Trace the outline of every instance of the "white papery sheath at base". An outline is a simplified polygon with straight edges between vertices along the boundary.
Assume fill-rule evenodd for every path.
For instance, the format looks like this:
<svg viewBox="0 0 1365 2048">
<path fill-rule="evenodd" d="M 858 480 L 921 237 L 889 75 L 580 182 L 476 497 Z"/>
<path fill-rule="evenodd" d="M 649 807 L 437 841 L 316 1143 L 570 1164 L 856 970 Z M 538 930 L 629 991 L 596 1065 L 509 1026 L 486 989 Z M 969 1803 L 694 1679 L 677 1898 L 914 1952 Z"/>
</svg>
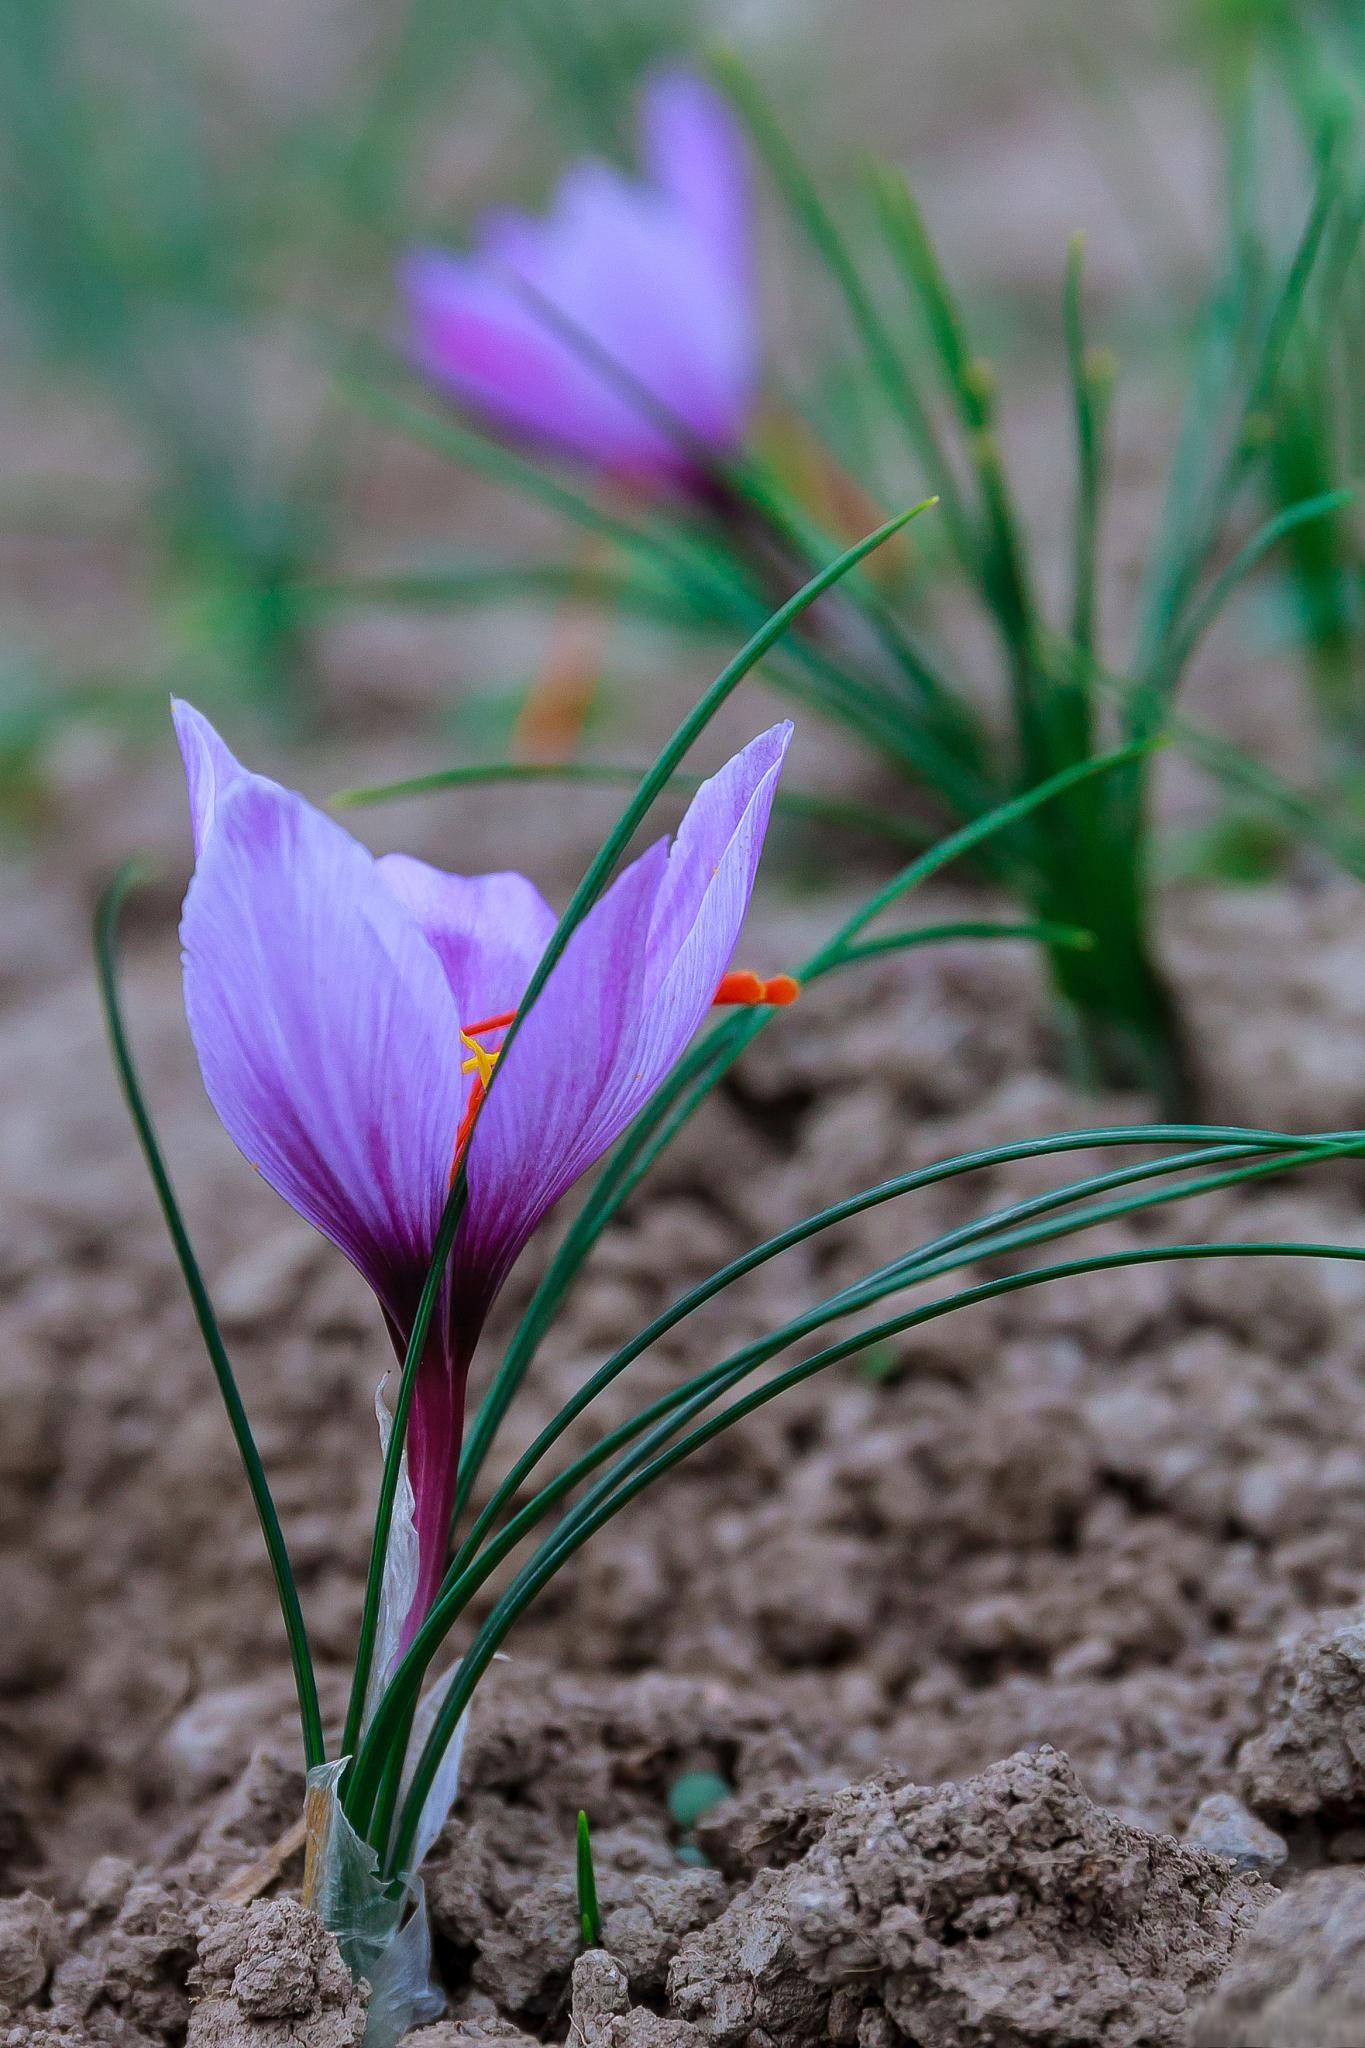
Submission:
<svg viewBox="0 0 1365 2048">
<path fill-rule="evenodd" d="M 307 1829 L 303 1898 L 337 1940 L 340 1952 L 354 1979 L 368 1981 L 371 1994 L 366 2016 L 365 2048 L 394 2048 L 407 2031 L 441 2016 L 447 2002 L 432 1978 L 430 1937 L 422 1882 L 410 1875 L 393 1887 L 381 1883 L 377 1853 L 360 1839 L 343 1812 L 336 1789 L 346 1764 L 340 1760 L 314 1767 L 308 1774 L 305 1812 Z"/>
<path fill-rule="evenodd" d="M 442 1828 L 455 1800 L 468 1713 L 455 1730 L 422 1808 L 413 1842 L 412 1871 L 391 1885 L 381 1882 L 377 1851 L 360 1838 L 343 1812 L 337 1791 L 347 1759 L 317 1765 L 307 1774 L 304 1904 L 316 1912 L 335 1938 L 352 1978 L 367 1980 L 371 1993 L 366 2019 L 365 2048 L 393 2048 L 410 2029 L 440 2017 L 447 2003 L 432 1974 L 430 1936 L 422 1880 L 415 1874 Z M 392 1518 L 363 1727 L 367 1727 L 399 1654 L 402 1625 L 416 1589 L 418 1557 L 413 1495 L 404 1452 Z M 414 1716 L 399 1796 L 405 1797 L 418 1759 L 454 1673 L 429 1688 Z M 381 1382 L 375 1396 L 382 1451 L 386 1452 L 391 1428 Z"/>
</svg>

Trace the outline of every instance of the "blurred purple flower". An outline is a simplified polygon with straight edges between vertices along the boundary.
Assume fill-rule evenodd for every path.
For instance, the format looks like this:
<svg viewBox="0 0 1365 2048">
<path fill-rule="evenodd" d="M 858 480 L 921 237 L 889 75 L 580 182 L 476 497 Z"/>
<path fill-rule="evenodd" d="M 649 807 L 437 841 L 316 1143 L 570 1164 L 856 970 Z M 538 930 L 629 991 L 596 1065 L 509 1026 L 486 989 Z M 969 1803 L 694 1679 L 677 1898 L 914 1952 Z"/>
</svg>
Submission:
<svg viewBox="0 0 1365 2048">
<path fill-rule="evenodd" d="M 405 1625 L 409 1636 L 428 1609 L 445 1567 L 468 1369 L 487 1312 L 516 1257 L 553 1204 L 614 1142 L 678 1060 L 714 1000 L 789 1000 L 795 985 L 726 973 L 747 907 L 790 728 L 782 723 L 756 739 L 698 790 L 671 846 L 662 839 L 621 873 L 579 925 L 507 1053 L 506 1070 L 484 1100 L 501 1032 L 520 1001 L 557 921 L 533 884 L 515 872 L 463 878 L 398 853 L 377 858 L 299 795 L 242 767 L 202 715 L 180 702 L 173 709 L 187 776 L 196 863 L 181 922 L 186 1012 L 208 1095 L 231 1138 L 272 1187 L 349 1258 L 376 1293 L 398 1355 L 406 1348 L 456 1164 L 468 1146 L 468 1194 L 441 1303 L 420 1366 L 407 1441 L 419 1546 L 418 1588 Z"/>
<path fill-rule="evenodd" d="M 583 161 L 566 172 L 546 219 L 503 210 L 485 218 L 473 255 L 415 249 L 399 269 L 413 356 L 421 371 L 503 432 L 642 487 L 670 491 L 699 483 L 699 456 L 734 453 L 745 430 L 756 390 L 757 332 L 748 168 L 742 138 L 727 106 L 704 82 L 682 70 L 656 72 L 646 87 L 639 121 L 644 180 L 632 180 L 601 160 Z"/>
</svg>

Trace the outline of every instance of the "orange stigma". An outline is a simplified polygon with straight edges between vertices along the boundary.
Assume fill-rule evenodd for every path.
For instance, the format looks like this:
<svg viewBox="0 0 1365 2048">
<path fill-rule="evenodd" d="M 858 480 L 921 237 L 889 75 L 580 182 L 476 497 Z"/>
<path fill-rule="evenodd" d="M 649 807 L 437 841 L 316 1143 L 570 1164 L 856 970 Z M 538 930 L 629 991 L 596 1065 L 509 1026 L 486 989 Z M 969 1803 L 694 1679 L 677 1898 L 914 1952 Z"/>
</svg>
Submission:
<svg viewBox="0 0 1365 2048">
<path fill-rule="evenodd" d="M 753 1006 L 763 1004 L 784 1008 L 795 1002 L 800 992 L 800 983 L 788 973 L 764 979 L 749 970 L 732 970 L 723 976 L 713 1000 L 715 1006 Z"/>
<path fill-rule="evenodd" d="M 486 1091 L 485 1083 L 481 1076 L 477 1076 L 473 1083 L 468 1101 L 457 1131 L 454 1153 L 448 1180 L 448 1188 L 453 1186 L 479 1110 Z"/>
</svg>

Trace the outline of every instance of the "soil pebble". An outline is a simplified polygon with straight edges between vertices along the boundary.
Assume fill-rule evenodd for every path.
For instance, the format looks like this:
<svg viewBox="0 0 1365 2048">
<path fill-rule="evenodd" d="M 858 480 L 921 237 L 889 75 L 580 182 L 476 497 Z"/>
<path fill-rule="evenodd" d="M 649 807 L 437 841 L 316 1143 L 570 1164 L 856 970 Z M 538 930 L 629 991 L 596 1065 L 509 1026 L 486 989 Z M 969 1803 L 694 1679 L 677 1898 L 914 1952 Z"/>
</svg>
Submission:
<svg viewBox="0 0 1365 2048">
<path fill-rule="evenodd" d="M 61 1944 L 56 1912 L 49 1902 L 27 1891 L 16 1898 L 0 1901 L 0 2012 L 22 2007 L 41 1993 Z"/>
<path fill-rule="evenodd" d="M 212 1909 L 198 1945 L 198 1961 L 192 1981 L 200 1992 L 190 2014 L 186 2048 L 359 2048 L 363 2038 L 367 1992 L 353 1983 L 336 1944 L 316 1916 L 290 1898 L 280 1898 Z"/>
<path fill-rule="evenodd" d="M 702 2048 L 706 2037 L 685 2021 L 660 2016 L 631 2004 L 628 1974 L 619 1959 L 605 1950 L 589 1950 L 578 1958 L 573 1970 L 570 2043 L 581 2043 L 583 2048 Z"/>
<path fill-rule="evenodd" d="M 1184 1837 L 1186 1847 L 1231 1860 L 1239 1871 L 1270 1871 L 1285 1863 L 1289 1852 L 1285 1839 L 1263 1823 L 1230 1793 L 1217 1793 L 1203 1800 L 1193 1815 Z"/>
<path fill-rule="evenodd" d="M 96 2042 L 117 2044 L 117 2048 L 179 2048 L 185 2039 L 189 2010 L 188 1976 L 196 1954 L 192 1901 L 178 1883 L 162 1881 L 109 1857 L 96 1866 L 80 1909 L 64 1917 L 64 1954 L 55 1962 L 48 1991 L 49 2010 L 41 2023 Z"/>
<path fill-rule="evenodd" d="M 1245 1796 L 1256 1809 L 1300 1818 L 1320 1814 L 1339 1817 L 1358 1811 L 1365 1796 L 1365 1620 L 1357 1614 L 1324 1616 L 1283 1643 L 1269 1671 L 1263 1693 L 1264 1727 L 1242 1746 L 1238 1760 Z"/>
<path fill-rule="evenodd" d="M 511 2022 L 494 2016 L 481 2016 L 464 2020 L 446 2020 L 408 2033 L 400 2044 L 400 2048 L 495 2048 L 541 2048 L 537 2037 L 528 2035 Z"/>
<path fill-rule="evenodd" d="M 503 1667 L 493 1676 L 485 1709 L 470 1722 L 460 1803 L 427 1865 L 427 1890 L 434 1932 L 467 1960 L 470 1983 L 502 2012 L 542 2019 L 562 2004 L 581 1939 L 569 1820 L 581 1806 L 592 1817 L 594 1862 L 603 1933 L 637 1998 L 662 1994 L 670 1962 L 686 1936 L 717 1917 L 731 1890 L 720 1870 L 681 1863 L 669 1838 L 668 1791 L 687 1766 L 726 1765 L 754 1787 L 767 1783 L 777 1759 L 763 1750 L 777 1718 L 772 1702 L 726 1687 L 659 1678 L 632 1684 L 591 1683 L 529 1669 Z"/>
</svg>

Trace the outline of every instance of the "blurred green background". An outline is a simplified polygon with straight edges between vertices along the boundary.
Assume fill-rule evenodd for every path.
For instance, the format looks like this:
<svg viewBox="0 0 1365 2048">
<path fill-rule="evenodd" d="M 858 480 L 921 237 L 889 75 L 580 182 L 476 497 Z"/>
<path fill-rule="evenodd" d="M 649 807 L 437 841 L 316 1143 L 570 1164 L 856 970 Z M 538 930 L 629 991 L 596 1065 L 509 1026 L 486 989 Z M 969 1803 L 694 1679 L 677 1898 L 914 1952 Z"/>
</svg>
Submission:
<svg viewBox="0 0 1365 2048">
<path fill-rule="evenodd" d="M 0 421 L 0 793 L 6 830 L 39 830 L 72 760 L 116 760 L 162 730 L 168 690 L 293 738 L 395 730 L 497 752 L 545 648 L 543 609 L 521 602 L 420 608 L 366 596 L 372 578 L 435 562 L 471 570 L 565 554 L 553 521 L 481 477 L 431 457 L 369 417 L 356 395 L 398 348 L 392 266 L 414 237 L 455 242 L 492 200 L 541 205 L 564 161 L 590 148 L 628 158 L 639 72 L 665 51 L 702 62 L 717 40 L 741 51 L 836 206 L 871 153 L 906 166 L 977 330 L 1014 380 L 1013 435 L 1030 510 L 1048 532 L 1060 413 L 1056 310 L 1069 232 L 1084 227 L 1096 324 L 1123 358 L 1135 425 L 1114 540 L 1120 604 L 1127 528 L 1143 525 L 1147 441 L 1174 428 L 1189 321 L 1214 263 L 1238 104 L 1257 106 L 1257 181 L 1261 225 L 1302 205 L 1306 136 L 1332 118 L 1349 127 L 1365 52 L 1357 10 L 1221 0 L 1159 8 L 1147 0 L 966 0 L 944 9 L 859 0 L 838 10 L 766 0 L 683 6 L 635 0 L 519 0 L 495 10 L 436 0 L 253 0 L 229 10 L 183 0 L 0 0 L 0 350 L 6 397 Z M 770 376 L 890 503 L 924 488 L 905 459 L 884 460 L 828 283 L 803 262 L 769 192 L 764 250 Z M 1349 511 L 1306 532 L 1242 627 L 1261 648 L 1294 643 L 1351 729 L 1360 685 L 1358 522 Z M 1349 478 L 1358 459 L 1361 298 L 1353 283 L 1325 334 L 1305 332 L 1275 436 L 1272 481 L 1289 502 Z M 644 630 L 616 625 L 598 718 L 632 720 L 632 682 L 669 659 Z"/>
</svg>

